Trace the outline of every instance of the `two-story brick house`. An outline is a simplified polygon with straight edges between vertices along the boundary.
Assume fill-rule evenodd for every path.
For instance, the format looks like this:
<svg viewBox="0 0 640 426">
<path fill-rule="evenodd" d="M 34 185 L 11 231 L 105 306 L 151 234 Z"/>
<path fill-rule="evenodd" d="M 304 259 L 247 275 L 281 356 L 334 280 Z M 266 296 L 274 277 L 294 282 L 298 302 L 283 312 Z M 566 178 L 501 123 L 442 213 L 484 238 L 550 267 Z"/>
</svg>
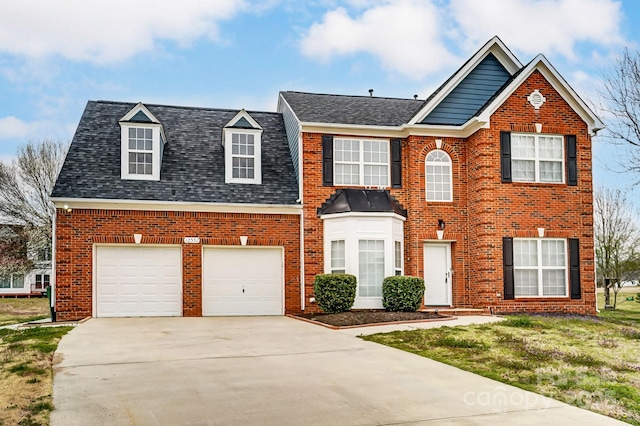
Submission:
<svg viewBox="0 0 640 426">
<path fill-rule="evenodd" d="M 58 206 L 56 256 L 56 307 L 60 319 L 85 316 L 285 314 L 318 309 L 313 296 L 313 278 L 318 273 L 348 272 L 359 278 L 355 309 L 382 308 L 381 285 L 384 276 L 404 274 L 426 278 L 425 306 L 479 308 L 503 313 L 516 311 L 595 313 L 594 261 L 592 215 L 591 137 L 603 124 L 541 54 L 523 66 L 497 37 L 487 43 L 426 100 L 280 92 L 277 114 L 98 102 L 88 103 L 52 197 Z M 100 165 L 99 170 L 85 171 L 90 160 Z"/>
</svg>

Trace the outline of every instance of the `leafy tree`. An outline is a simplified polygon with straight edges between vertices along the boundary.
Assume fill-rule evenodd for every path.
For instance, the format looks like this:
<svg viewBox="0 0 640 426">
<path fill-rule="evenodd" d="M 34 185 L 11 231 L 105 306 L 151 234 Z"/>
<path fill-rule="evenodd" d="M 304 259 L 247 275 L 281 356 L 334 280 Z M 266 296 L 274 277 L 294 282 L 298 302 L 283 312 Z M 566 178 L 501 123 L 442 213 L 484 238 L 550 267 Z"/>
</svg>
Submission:
<svg viewBox="0 0 640 426">
<path fill-rule="evenodd" d="M 65 158 L 68 144 L 58 141 L 44 140 L 40 142 L 30 142 L 23 146 L 18 148 L 17 157 L 10 163 L 0 162 L 0 215 L 3 222 L 17 225 L 21 225 L 23 236 L 28 243 L 29 250 L 40 252 L 51 251 L 53 222 L 55 208 L 49 197 Z M 9 246 L 17 249 L 17 246 Z"/>
<path fill-rule="evenodd" d="M 610 289 L 614 289 L 614 299 L 613 308 L 615 309 L 617 301 L 617 296 L 624 282 L 640 278 L 640 253 L 637 248 L 640 238 L 640 229 L 636 221 L 636 213 L 633 203 L 627 199 L 626 195 L 618 189 L 602 188 L 597 188 L 594 195 L 594 226 L 597 276 L 605 291 L 605 305 L 610 306 Z"/>
</svg>

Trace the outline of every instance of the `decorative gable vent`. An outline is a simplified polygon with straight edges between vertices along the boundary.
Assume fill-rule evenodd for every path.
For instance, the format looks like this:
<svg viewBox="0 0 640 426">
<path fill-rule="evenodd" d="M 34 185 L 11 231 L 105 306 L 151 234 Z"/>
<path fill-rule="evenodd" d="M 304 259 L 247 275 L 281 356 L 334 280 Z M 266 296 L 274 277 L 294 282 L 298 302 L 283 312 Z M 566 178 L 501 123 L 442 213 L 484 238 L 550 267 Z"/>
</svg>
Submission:
<svg viewBox="0 0 640 426">
<path fill-rule="evenodd" d="M 529 95 L 527 99 L 532 106 L 537 110 L 546 102 L 546 98 L 542 95 L 538 89 L 536 89 Z"/>
</svg>

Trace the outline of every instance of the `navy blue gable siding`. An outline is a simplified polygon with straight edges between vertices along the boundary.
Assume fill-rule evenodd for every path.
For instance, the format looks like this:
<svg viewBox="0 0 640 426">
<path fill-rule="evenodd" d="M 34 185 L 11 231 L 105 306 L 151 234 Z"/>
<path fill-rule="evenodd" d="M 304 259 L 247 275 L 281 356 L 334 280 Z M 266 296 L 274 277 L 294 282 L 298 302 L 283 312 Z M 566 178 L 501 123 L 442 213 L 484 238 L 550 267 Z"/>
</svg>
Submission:
<svg viewBox="0 0 640 426">
<path fill-rule="evenodd" d="M 426 124 L 451 125 L 462 125 L 476 114 L 496 93 L 511 77 L 509 73 L 494 56 L 490 53 L 452 90 L 421 123 Z"/>
</svg>

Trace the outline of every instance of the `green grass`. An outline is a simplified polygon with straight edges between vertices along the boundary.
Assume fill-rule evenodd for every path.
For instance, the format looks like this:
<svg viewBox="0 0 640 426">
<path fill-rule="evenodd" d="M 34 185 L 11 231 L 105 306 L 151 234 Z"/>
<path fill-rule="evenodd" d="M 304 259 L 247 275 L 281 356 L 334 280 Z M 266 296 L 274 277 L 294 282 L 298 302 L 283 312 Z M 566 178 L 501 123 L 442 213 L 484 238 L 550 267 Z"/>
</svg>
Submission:
<svg viewBox="0 0 640 426">
<path fill-rule="evenodd" d="M 4 389 L 0 394 L 0 425 L 10 424 L 25 425 L 49 425 L 49 412 L 53 409 L 52 400 L 52 372 L 53 356 L 60 339 L 73 327 L 33 327 L 21 329 L 0 329 L 0 389 Z"/>
<path fill-rule="evenodd" d="M 363 338 L 437 360 L 477 374 L 613 417 L 640 426 L 640 302 L 618 302 L 619 310 L 607 311 L 599 318 L 589 317 L 509 316 L 504 322 L 462 327 L 446 327 L 372 335 Z"/>
<path fill-rule="evenodd" d="M 636 302 L 636 297 L 640 292 L 640 287 L 623 287 L 618 295 L 618 299 L 615 310 L 605 310 L 604 295 L 600 290 L 598 293 L 598 306 L 600 309 L 599 317 L 618 323 L 640 327 L 640 303 Z M 626 300 L 627 297 L 634 297 L 633 301 Z M 613 292 L 611 292 L 611 303 L 613 303 Z"/>
<path fill-rule="evenodd" d="M 48 299 L 46 298 L 0 298 L 0 326 L 33 321 L 41 319 L 50 317 L 50 311 Z"/>
</svg>

